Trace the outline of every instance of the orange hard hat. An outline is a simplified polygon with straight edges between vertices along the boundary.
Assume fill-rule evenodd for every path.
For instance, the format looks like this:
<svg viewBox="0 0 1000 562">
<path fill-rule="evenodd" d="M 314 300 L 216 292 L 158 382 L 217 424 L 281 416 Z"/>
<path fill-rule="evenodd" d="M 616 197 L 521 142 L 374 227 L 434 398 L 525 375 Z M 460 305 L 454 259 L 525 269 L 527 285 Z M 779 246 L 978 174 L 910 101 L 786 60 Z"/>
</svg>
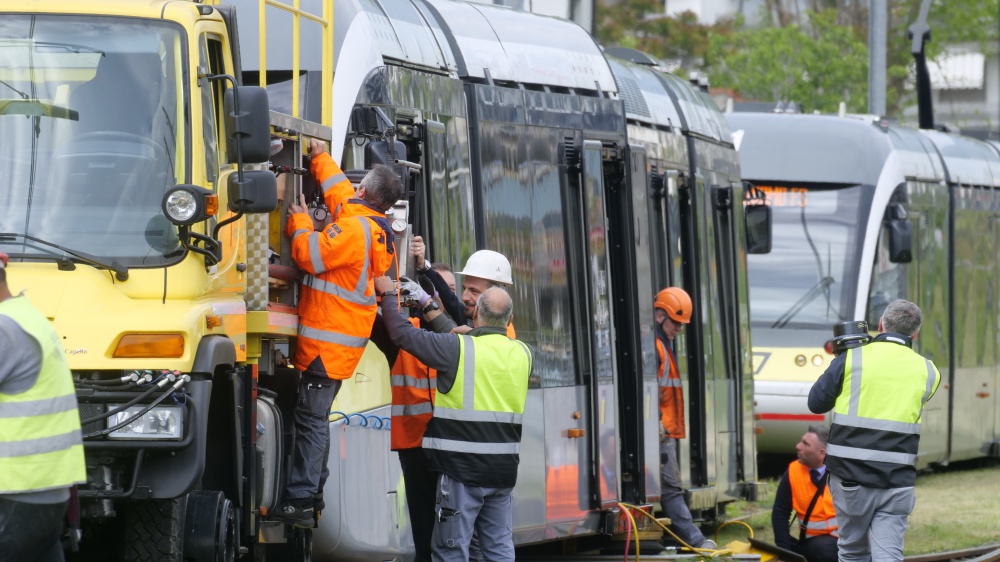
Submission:
<svg viewBox="0 0 1000 562">
<path fill-rule="evenodd" d="M 660 291 L 656 296 L 654 300 L 654 307 L 662 310 L 674 321 L 686 324 L 690 322 L 693 307 L 691 298 L 687 292 L 678 287 L 669 287 Z"/>
</svg>

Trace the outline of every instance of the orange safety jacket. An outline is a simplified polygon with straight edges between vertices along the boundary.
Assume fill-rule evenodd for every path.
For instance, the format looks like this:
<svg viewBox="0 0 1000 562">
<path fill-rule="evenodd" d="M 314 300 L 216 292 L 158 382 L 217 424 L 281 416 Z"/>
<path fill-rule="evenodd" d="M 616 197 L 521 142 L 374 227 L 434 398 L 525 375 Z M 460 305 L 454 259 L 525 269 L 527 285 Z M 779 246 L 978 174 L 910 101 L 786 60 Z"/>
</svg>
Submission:
<svg viewBox="0 0 1000 562">
<path fill-rule="evenodd" d="M 391 450 L 397 450 L 421 447 L 424 433 L 432 415 L 436 386 L 436 370 L 428 367 L 403 349 L 399 349 L 396 359 L 390 371 L 392 404 L 391 409 Z M 414 327 L 420 328 L 418 318 L 409 318 Z"/>
<path fill-rule="evenodd" d="M 812 483 L 808 467 L 796 460 L 791 463 L 788 468 L 788 477 L 792 498 L 792 506 L 795 511 L 800 527 L 810 504 L 817 491 L 817 486 Z M 838 524 L 829 486 L 827 486 L 811 512 L 804 534 L 809 537 L 828 534 L 839 538 Z"/>
<path fill-rule="evenodd" d="M 335 221 L 344 203 L 354 196 L 355 191 L 353 186 L 346 176 L 329 154 L 324 152 L 313 157 L 310 166 L 313 177 L 320 183 L 320 187 L 323 191 L 324 201 L 332 217 Z"/>
<path fill-rule="evenodd" d="M 684 416 L 683 390 L 679 373 L 672 351 L 664 345 L 660 338 L 656 338 L 656 347 L 658 355 L 658 377 L 660 416 L 667 437 L 681 439 L 686 437 L 686 432 Z"/>
<path fill-rule="evenodd" d="M 316 178 L 325 186 L 324 199 L 331 212 L 339 206 L 340 212 L 336 221 L 326 226 L 323 231 L 314 231 L 312 219 L 308 213 L 296 213 L 286 223 L 286 234 L 291 240 L 292 258 L 306 274 L 303 278 L 299 303 L 299 330 L 293 365 L 304 373 L 336 379 L 350 378 L 366 347 L 376 312 L 373 278 L 386 274 L 392 261 L 392 237 L 385 215 L 360 199 L 344 199 L 348 189 L 353 193 L 350 183 L 328 155 L 320 169 L 322 173 L 331 175 Z M 312 164 L 315 170 L 323 155 L 318 155 Z"/>
</svg>

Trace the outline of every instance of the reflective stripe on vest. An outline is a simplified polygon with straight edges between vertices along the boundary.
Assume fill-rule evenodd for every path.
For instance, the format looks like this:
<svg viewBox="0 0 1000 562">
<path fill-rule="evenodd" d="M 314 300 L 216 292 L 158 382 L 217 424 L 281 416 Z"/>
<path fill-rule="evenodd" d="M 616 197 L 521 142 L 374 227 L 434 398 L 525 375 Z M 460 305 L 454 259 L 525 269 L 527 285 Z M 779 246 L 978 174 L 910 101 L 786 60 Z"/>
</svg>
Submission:
<svg viewBox="0 0 1000 562">
<path fill-rule="evenodd" d="M 918 450 L 922 408 L 934 393 L 939 376 L 933 363 L 898 343 L 875 342 L 866 346 L 850 349 L 845 362 L 844 389 L 838 397 L 834 408 L 830 441 L 827 446 L 827 453 L 830 457 L 915 466 Z M 922 376 L 918 383 L 913 378 L 918 371 Z M 868 370 L 875 374 L 867 378 L 862 375 Z"/>
<path fill-rule="evenodd" d="M 342 172 L 333 175 L 326 179 L 321 182 L 321 188 L 323 189 L 324 195 L 334 186 L 339 183 L 343 181 L 347 181 L 347 176 Z"/>
<path fill-rule="evenodd" d="M 16 297 L 0 302 L 0 314 L 11 318 L 38 343 L 42 356 L 41 370 L 34 385 L 26 391 L 16 394 L 0 394 L 0 494 L 22 493 L 64 488 L 86 481 L 86 474 L 79 415 L 72 377 L 60 342 L 49 321 L 23 297 Z"/>
<path fill-rule="evenodd" d="M 396 387 L 406 387 L 424 390 L 431 388 L 431 381 L 429 378 L 421 377 L 417 377 L 406 375 L 391 375 L 391 386 Z"/>
<path fill-rule="evenodd" d="M 524 343 L 501 335 L 470 336 L 459 335 L 460 349 L 459 362 L 455 381 L 450 392 L 437 394 L 433 419 L 476 422 L 481 430 L 519 436 L 531 367 L 532 354 Z M 424 437 L 422 447 L 441 451 L 487 455 L 519 453 L 520 443 L 519 438 L 504 442 L 490 442 L 481 436 L 475 437 L 470 433 L 455 436 L 439 433 L 432 437 Z M 516 353 L 512 346 L 517 346 L 524 354 Z M 504 372 L 488 372 L 498 367 Z M 477 394 L 477 385 L 483 387 Z"/>
</svg>

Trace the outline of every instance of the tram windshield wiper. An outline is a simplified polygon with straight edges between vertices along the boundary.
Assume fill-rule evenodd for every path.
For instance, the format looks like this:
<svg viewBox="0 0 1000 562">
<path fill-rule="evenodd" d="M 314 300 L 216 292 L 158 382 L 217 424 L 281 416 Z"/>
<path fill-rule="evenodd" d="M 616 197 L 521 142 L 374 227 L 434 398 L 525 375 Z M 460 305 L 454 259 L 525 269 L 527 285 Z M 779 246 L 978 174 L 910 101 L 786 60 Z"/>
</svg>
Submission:
<svg viewBox="0 0 1000 562">
<path fill-rule="evenodd" d="M 120 281 L 126 281 L 129 276 L 128 268 L 114 261 L 110 261 L 87 253 L 65 247 L 27 234 L 11 233 L 0 233 L 0 242 L 15 240 L 18 238 L 55 249 L 59 250 L 72 257 L 77 261 L 93 266 L 110 270 L 115 274 L 115 278 Z"/>
<path fill-rule="evenodd" d="M 790 320 L 815 299 L 828 291 L 830 286 L 836 282 L 831 276 L 825 276 L 813 286 L 770 326 L 773 328 L 783 328 Z"/>
</svg>

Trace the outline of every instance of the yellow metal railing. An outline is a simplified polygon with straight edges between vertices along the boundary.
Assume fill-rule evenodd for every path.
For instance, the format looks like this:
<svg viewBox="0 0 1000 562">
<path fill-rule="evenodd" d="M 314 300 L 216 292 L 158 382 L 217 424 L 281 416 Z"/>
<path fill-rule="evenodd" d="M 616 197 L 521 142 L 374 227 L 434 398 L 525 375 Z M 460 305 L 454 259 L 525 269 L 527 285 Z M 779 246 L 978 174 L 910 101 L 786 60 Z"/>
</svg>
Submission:
<svg viewBox="0 0 1000 562">
<path fill-rule="evenodd" d="M 300 7 L 300 0 L 295 0 L 290 4 L 276 0 L 259 0 L 259 83 L 262 87 L 266 86 L 267 59 L 267 37 L 266 14 L 268 6 L 288 12 L 293 18 L 291 43 L 292 47 L 292 116 L 301 117 L 299 104 L 300 94 L 300 35 L 301 22 L 303 18 L 318 24 L 322 27 L 321 90 L 321 115 L 322 125 L 332 126 L 332 96 L 334 49 L 334 0 L 323 0 L 323 14 L 319 16 L 303 11 Z"/>
<path fill-rule="evenodd" d="M 321 102 L 321 119 L 323 125 L 332 126 L 332 94 L 334 54 L 334 0 L 322 0 L 322 15 L 317 15 L 301 10 L 300 0 L 293 0 L 291 4 L 277 0 L 259 0 L 258 6 L 259 16 L 258 36 L 259 54 L 259 85 L 266 88 L 267 58 L 267 34 L 266 15 L 268 6 L 287 12 L 293 17 L 291 44 L 292 48 L 292 113 L 294 117 L 301 117 L 299 102 L 300 88 L 299 79 L 301 74 L 300 61 L 300 36 L 301 22 L 303 18 L 320 25 L 322 33 L 321 82 L 322 97 Z M 217 5 L 222 0 L 204 0 L 206 4 Z"/>
</svg>

